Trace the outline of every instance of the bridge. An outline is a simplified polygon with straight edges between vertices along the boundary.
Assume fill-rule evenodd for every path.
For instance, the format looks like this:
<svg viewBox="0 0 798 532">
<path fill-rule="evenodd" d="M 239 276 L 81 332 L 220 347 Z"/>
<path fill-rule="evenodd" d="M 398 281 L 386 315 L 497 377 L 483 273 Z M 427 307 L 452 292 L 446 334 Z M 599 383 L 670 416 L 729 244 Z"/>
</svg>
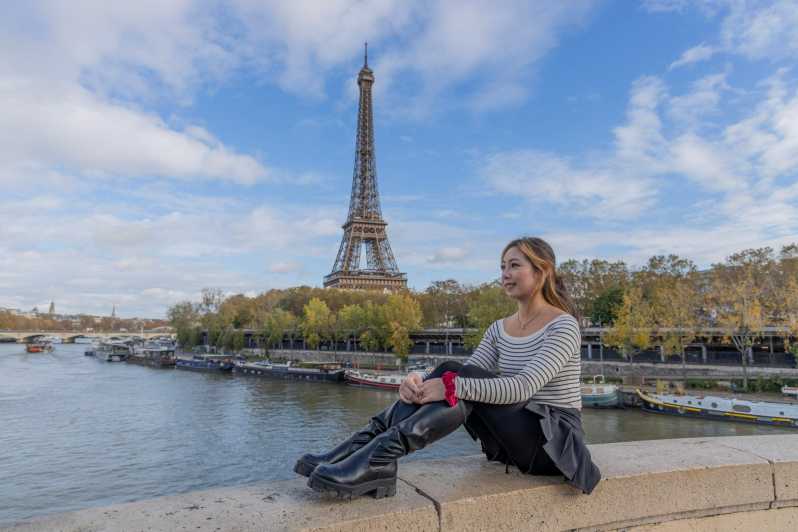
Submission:
<svg viewBox="0 0 798 532">
<path fill-rule="evenodd" d="M 175 333 L 157 332 L 94 332 L 90 333 L 70 331 L 14 331 L 0 330 L 0 343 L 6 338 L 11 338 L 18 343 L 29 343 L 45 337 L 59 338 L 64 343 L 72 343 L 79 338 L 98 338 L 102 340 L 107 340 L 113 338 L 142 338 L 146 340 L 158 337 L 167 336 L 171 338 L 175 337 Z"/>
</svg>

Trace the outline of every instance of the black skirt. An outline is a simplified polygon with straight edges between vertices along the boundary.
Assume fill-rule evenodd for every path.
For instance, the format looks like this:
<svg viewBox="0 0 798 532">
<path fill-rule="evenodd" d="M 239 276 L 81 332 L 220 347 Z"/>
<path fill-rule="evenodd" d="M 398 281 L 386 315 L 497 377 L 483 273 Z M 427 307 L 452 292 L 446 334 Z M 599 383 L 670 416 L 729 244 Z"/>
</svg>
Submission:
<svg viewBox="0 0 798 532">
<path fill-rule="evenodd" d="M 590 453 L 585 443 L 580 411 L 576 409 L 560 407 L 537 402 L 533 399 L 525 403 L 507 404 L 494 404 L 466 401 L 468 412 L 464 427 L 474 439 L 481 441 L 483 451 L 488 459 L 516 466 L 525 473 L 544 475 L 562 474 L 568 483 L 586 493 L 591 493 L 601 478 L 600 470 L 592 461 Z M 425 378 L 441 377 L 445 371 L 453 371 L 466 378 L 497 378 L 496 374 L 473 365 L 464 365 L 448 360 L 439 366 Z"/>
</svg>

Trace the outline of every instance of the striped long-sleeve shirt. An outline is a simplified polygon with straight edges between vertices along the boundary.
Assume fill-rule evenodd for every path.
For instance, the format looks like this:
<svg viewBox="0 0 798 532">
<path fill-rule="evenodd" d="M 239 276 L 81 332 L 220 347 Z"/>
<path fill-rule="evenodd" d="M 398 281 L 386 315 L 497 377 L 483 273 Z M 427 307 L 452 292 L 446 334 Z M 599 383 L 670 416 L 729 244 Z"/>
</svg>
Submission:
<svg viewBox="0 0 798 532">
<path fill-rule="evenodd" d="M 493 379 L 459 378 L 455 380 L 457 398 L 491 404 L 510 404 L 529 400 L 560 407 L 581 409 L 580 362 L 581 336 L 577 320 L 572 315 L 562 314 L 552 320 L 540 330 L 526 337 L 512 337 L 504 331 L 502 320 L 495 321 L 487 330 L 480 344 L 466 362 L 497 373 L 501 376 Z"/>
</svg>

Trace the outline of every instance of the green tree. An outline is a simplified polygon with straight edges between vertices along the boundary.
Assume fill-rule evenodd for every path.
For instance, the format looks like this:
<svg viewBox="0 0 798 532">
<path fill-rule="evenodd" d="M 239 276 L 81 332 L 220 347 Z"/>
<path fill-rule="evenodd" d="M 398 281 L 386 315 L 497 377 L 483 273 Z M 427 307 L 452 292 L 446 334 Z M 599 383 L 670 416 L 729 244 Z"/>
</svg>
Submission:
<svg viewBox="0 0 798 532">
<path fill-rule="evenodd" d="M 292 313 L 281 308 L 274 308 L 266 317 L 266 321 L 263 333 L 266 340 L 267 346 L 271 347 L 281 342 L 286 334 L 294 330 L 297 326 L 297 319 Z"/>
<path fill-rule="evenodd" d="M 683 376 L 686 382 L 687 375 L 686 368 L 686 346 L 695 341 L 700 325 L 699 313 L 701 306 L 701 295 L 696 288 L 695 275 L 695 270 L 685 275 L 666 278 L 659 283 L 656 289 L 654 299 L 654 314 L 659 333 L 663 340 L 663 349 L 666 353 L 679 355 L 681 360 Z"/>
<path fill-rule="evenodd" d="M 382 350 L 386 345 L 388 333 L 388 326 L 383 305 L 378 305 L 369 300 L 363 306 L 364 323 L 360 337 L 360 343 L 366 350 L 374 352 Z"/>
<path fill-rule="evenodd" d="M 389 334 L 387 341 L 388 345 L 402 361 L 406 361 L 409 351 L 413 344 L 409 336 L 410 332 L 417 330 L 421 327 L 422 312 L 419 303 L 408 294 L 391 294 L 384 306 L 384 317 L 388 326 Z"/>
<path fill-rule="evenodd" d="M 357 304 L 349 304 L 341 308 L 337 313 L 336 326 L 336 335 L 344 339 L 349 343 L 350 339 L 354 339 L 358 337 L 365 327 L 366 316 L 363 307 Z"/>
<path fill-rule="evenodd" d="M 473 349 L 479 344 L 487 329 L 494 321 L 510 315 L 517 310 L 517 304 L 505 294 L 504 290 L 497 281 L 482 285 L 472 293 L 469 305 L 468 317 L 471 325 L 476 328 L 475 332 L 467 334 L 465 338 L 465 345 Z"/>
<path fill-rule="evenodd" d="M 624 357 L 633 362 L 635 355 L 650 346 L 653 322 L 650 304 L 642 296 L 642 290 L 638 287 L 632 286 L 627 289 L 624 295 L 623 302 L 613 325 L 604 336 L 604 342 L 608 345 L 618 348 Z"/>
<path fill-rule="evenodd" d="M 617 317 L 618 311 L 623 303 L 624 289 L 620 286 L 613 286 L 608 288 L 598 295 L 590 304 L 590 318 L 593 323 L 599 325 L 612 325 Z"/>
<path fill-rule="evenodd" d="M 303 320 L 301 326 L 306 343 L 309 346 L 313 349 L 318 349 L 321 341 L 330 338 L 331 311 L 325 302 L 318 298 L 313 297 L 303 308 Z"/>
</svg>

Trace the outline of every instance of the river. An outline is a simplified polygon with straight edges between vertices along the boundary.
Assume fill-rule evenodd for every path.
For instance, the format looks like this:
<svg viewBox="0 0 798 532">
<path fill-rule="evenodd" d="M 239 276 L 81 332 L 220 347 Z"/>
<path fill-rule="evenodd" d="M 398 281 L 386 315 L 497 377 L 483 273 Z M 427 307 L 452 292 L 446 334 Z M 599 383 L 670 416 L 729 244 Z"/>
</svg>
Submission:
<svg viewBox="0 0 798 532">
<path fill-rule="evenodd" d="M 48 354 L 27 354 L 21 344 L 0 344 L 0 526 L 43 514 L 144 499 L 202 489 L 292 478 L 294 461 L 303 451 L 321 451 L 363 425 L 370 415 L 394 401 L 396 394 L 335 384 L 270 380 L 176 370 L 161 370 L 122 363 L 109 363 L 82 355 L 86 346 L 61 344 Z M 652 415 L 633 410 L 584 410 L 583 421 L 589 443 L 668 438 L 783 433 L 790 429 Z M 479 445 L 461 430 L 407 459 L 416 460 L 479 453 Z"/>
</svg>

